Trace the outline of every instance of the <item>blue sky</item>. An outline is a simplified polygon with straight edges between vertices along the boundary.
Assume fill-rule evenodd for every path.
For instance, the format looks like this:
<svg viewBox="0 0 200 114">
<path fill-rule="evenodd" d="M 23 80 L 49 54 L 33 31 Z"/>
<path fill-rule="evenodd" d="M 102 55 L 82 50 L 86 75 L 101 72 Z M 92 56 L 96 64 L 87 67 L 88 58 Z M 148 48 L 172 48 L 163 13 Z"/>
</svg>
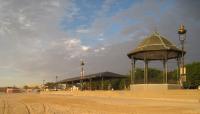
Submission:
<svg viewBox="0 0 200 114">
<path fill-rule="evenodd" d="M 140 23 L 144 23 L 143 20 L 137 18 L 133 18 L 123 17 L 123 21 L 122 23 L 114 22 L 108 22 L 112 20 L 109 19 L 112 18 L 120 12 L 124 12 L 123 11 L 131 8 L 132 7 L 142 5 L 142 4 L 147 1 L 139 0 L 107 0 L 109 1 L 103 0 L 76 0 L 78 1 L 74 1 L 74 3 L 77 8 L 77 12 L 72 15 L 73 19 L 69 19 L 67 18 L 69 17 L 64 15 L 59 23 L 59 25 L 62 30 L 67 32 L 71 35 L 76 37 L 77 36 L 80 38 L 83 44 L 88 45 L 93 47 L 102 43 L 105 43 L 101 41 L 104 40 L 109 39 L 113 40 L 113 36 L 114 37 L 121 31 L 128 26 L 133 26 Z M 162 1 L 162 2 L 158 0 L 158 5 L 155 7 L 158 7 L 157 12 L 148 9 L 142 12 L 144 16 L 148 17 L 152 17 L 156 22 L 155 27 L 159 24 L 160 20 L 160 16 L 174 6 L 175 1 L 171 0 L 166 1 Z M 107 21 L 108 24 L 104 27 L 104 31 L 98 35 L 95 36 L 96 38 L 92 38 L 95 37 L 90 34 L 93 23 L 99 18 L 106 21 Z M 126 42 L 126 39 L 120 39 L 122 40 L 121 41 L 125 40 Z"/>
<path fill-rule="evenodd" d="M 17 85 L 22 86 L 28 84 L 41 84 L 44 79 L 48 81 L 54 81 L 57 75 L 59 79 L 63 79 L 80 75 L 80 59 L 84 59 L 86 63 L 85 70 L 86 74 L 107 71 L 123 74 L 127 74 L 130 68 L 130 61 L 126 55 L 130 51 L 144 38 L 156 30 L 179 47 L 180 45 L 177 34 L 177 29 L 180 24 L 184 23 L 188 31 L 187 34 L 186 50 L 191 50 L 186 55 L 186 63 L 190 63 L 193 61 L 199 61 L 200 57 L 198 49 L 200 24 L 200 19 L 199 10 L 200 2 L 197 0 L 141 0 L 30 0 L 32 1 L 22 0 L 17 1 L 15 0 L 0 0 L 0 73 L 0 86 L 10 86 Z M 175 61 L 171 61 L 168 69 L 173 69 L 175 65 Z M 138 67 L 143 67 L 142 63 L 138 62 Z"/>
<path fill-rule="evenodd" d="M 113 0 L 109 1 L 101 0 L 79 0 L 75 1 L 75 6 L 79 8 L 77 10 L 77 14 L 74 14 L 72 20 L 68 20 L 67 17 L 64 16 L 61 20 L 60 24 L 59 25 L 63 31 L 69 32 L 70 30 L 70 34 L 75 36 L 79 34 L 77 31 L 79 29 L 84 30 L 81 32 L 86 32 L 86 34 L 82 34 L 78 37 L 81 37 L 82 42 L 87 45 L 94 46 L 97 44 L 98 45 L 102 41 L 97 39 L 91 38 L 94 36 L 88 35 L 90 31 L 89 30 L 95 20 L 99 18 L 111 18 L 117 13 L 123 10 L 127 9 L 133 5 L 134 3 L 138 3 L 140 1 L 134 0 L 122 0 L 124 1 L 118 0 Z M 107 26 L 105 31 L 103 32 L 105 33 L 100 33 L 99 39 L 104 35 L 109 36 L 106 38 L 108 38 L 120 31 L 125 25 L 126 27 L 125 23 L 121 24 L 117 23 L 112 23 L 112 24 Z M 126 19 L 124 20 L 128 23 L 126 24 L 133 24 L 139 22 L 137 21 Z"/>
<path fill-rule="evenodd" d="M 119 0 L 112 3 L 109 3 L 112 5 L 107 7 L 106 11 L 101 14 L 101 11 L 104 10 L 103 8 L 105 1 L 106 0 L 76 0 L 75 2 L 75 6 L 78 7 L 78 14 L 76 15 L 74 15 L 74 19 L 69 21 L 69 20 L 64 17 L 63 18 L 61 21 L 60 26 L 64 29 L 68 30 L 69 29 L 76 29 L 80 27 L 81 26 L 87 27 L 91 26 L 91 24 L 95 19 L 96 18 L 103 16 L 110 17 L 112 16 L 119 11 L 125 9 L 129 8 L 131 5 L 131 4 L 135 2 L 134 0 L 125 0 L 121 1 Z"/>
</svg>

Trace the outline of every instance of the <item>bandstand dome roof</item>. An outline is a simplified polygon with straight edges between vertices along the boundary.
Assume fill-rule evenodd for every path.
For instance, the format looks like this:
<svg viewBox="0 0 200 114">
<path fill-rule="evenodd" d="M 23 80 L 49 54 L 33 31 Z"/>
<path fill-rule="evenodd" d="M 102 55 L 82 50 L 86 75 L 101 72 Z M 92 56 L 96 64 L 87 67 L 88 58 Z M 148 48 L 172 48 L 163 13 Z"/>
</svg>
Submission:
<svg viewBox="0 0 200 114">
<path fill-rule="evenodd" d="M 140 60 L 159 60 L 168 59 L 179 58 L 181 55 L 182 51 L 173 44 L 166 38 L 162 36 L 157 32 L 154 32 L 146 38 L 141 42 L 139 44 L 134 50 L 127 54 L 129 58 L 132 58 Z M 185 50 L 184 53 L 185 55 Z"/>
</svg>

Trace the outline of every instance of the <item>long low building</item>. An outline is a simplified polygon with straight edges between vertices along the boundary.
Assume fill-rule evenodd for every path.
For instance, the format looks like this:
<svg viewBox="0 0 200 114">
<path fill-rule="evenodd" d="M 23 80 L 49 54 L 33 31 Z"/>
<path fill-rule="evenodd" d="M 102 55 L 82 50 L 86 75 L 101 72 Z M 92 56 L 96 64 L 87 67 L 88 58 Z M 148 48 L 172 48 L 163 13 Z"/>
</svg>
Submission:
<svg viewBox="0 0 200 114">
<path fill-rule="evenodd" d="M 127 78 L 127 76 L 111 72 L 99 72 L 101 73 L 97 73 L 83 76 L 84 77 L 79 77 L 81 76 L 65 79 L 60 81 L 57 83 L 66 84 L 66 88 L 67 87 L 74 85 L 81 87 L 81 82 L 89 84 L 87 86 L 87 88 L 92 89 L 92 88 L 95 89 L 105 89 L 104 85 L 104 81 L 110 81 L 114 79 L 122 79 Z M 92 87 L 92 83 L 95 82 L 101 82 L 101 86 L 100 88 L 96 88 Z"/>
</svg>

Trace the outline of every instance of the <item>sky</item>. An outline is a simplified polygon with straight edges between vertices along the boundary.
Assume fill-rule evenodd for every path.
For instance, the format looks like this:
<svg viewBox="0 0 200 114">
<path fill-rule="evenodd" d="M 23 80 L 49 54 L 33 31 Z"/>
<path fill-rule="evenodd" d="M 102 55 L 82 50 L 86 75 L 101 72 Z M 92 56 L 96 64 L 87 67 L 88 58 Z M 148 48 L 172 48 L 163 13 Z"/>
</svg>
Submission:
<svg viewBox="0 0 200 114">
<path fill-rule="evenodd" d="M 184 24 L 187 30 L 187 37 L 185 46 L 187 53 L 185 59 L 186 63 L 191 63 L 200 60 L 199 44 L 200 42 L 199 34 L 200 26 L 200 1 L 198 0 L 0 0 L 0 86 L 20 86 L 32 84 L 41 84 L 43 80 L 50 81 L 55 81 L 55 77 L 58 76 L 58 80 L 78 76 L 80 75 L 80 61 L 82 58 L 85 62 L 85 75 L 98 72 L 109 71 L 122 74 L 127 74 L 130 68 L 130 61 L 126 54 L 134 49 L 140 41 L 153 32 L 157 31 L 180 48 L 180 44 L 178 38 L 177 30 L 180 24 Z M 142 66 L 143 63 L 139 62 L 138 67 Z M 175 60 L 168 63 L 170 64 L 174 64 Z"/>
</svg>

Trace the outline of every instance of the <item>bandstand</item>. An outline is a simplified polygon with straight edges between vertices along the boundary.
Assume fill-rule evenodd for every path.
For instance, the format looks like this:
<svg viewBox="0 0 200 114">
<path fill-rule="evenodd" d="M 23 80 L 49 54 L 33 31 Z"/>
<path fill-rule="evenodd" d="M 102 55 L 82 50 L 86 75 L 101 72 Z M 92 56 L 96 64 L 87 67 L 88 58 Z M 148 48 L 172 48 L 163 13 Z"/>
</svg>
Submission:
<svg viewBox="0 0 200 114">
<path fill-rule="evenodd" d="M 179 83 L 175 84 L 168 84 L 168 71 L 167 64 L 168 60 L 173 59 L 175 59 L 177 62 L 177 66 L 178 70 L 180 66 L 181 53 L 182 55 L 182 50 L 178 48 L 172 43 L 163 36 L 162 36 L 157 32 L 155 32 L 148 36 L 141 42 L 139 44 L 134 50 L 127 54 L 128 56 L 131 60 L 131 84 L 130 89 L 133 90 L 137 88 L 141 89 L 142 88 L 151 88 L 149 89 L 156 88 L 163 88 L 167 89 L 172 88 L 180 88 L 180 84 Z M 149 84 L 148 77 L 148 63 L 154 61 L 161 61 L 163 65 L 163 76 L 162 83 L 160 84 Z M 144 61 L 144 83 L 142 84 L 135 84 L 135 76 L 136 62 L 139 60 Z M 184 52 L 183 52 L 184 54 L 186 53 Z"/>
</svg>

